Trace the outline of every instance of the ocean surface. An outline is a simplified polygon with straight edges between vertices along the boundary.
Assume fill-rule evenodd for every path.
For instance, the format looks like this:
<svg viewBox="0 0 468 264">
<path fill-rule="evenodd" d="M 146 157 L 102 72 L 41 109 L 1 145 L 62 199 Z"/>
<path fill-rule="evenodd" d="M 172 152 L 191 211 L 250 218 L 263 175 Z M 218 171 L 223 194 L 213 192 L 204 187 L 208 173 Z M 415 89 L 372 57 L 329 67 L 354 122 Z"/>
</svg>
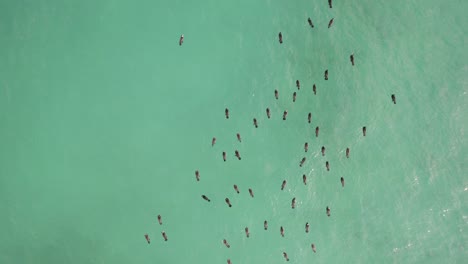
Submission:
<svg viewBox="0 0 468 264">
<path fill-rule="evenodd" d="M 334 0 L 331 10 L 326 0 L 199 0 L 136 0 L 1 0 L 0 5 L 0 264 L 116 263 L 210 264 L 231 262 L 235 264 L 286 263 L 282 252 L 287 252 L 290 263 L 468 263 L 468 146 L 466 131 L 468 126 L 468 35 L 467 0 Z M 283 45 L 278 43 L 278 32 L 283 34 Z M 230 119 L 224 117 L 224 108 L 229 108 Z M 185 36 L 183 46 L 178 44 L 181 33 Z M 284 191 L 280 190 L 282 180 L 288 181 Z M 324 80 L 324 70 L 329 69 L 329 80 Z M 271 109 L 271 119 L 266 118 L 266 107 Z M 296 209 L 291 208 L 291 199 L 296 197 Z M 305 233 L 305 222 L 310 223 L 310 233 Z M 279 226 L 284 226 L 285 236 L 281 238 Z M 307 113 L 312 112 L 312 123 L 307 122 Z M 307 157 L 303 167 L 298 167 L 302 157 Z M 350 63 L 349 55 L 354 54 L 355 66 Z M 207 195 L 212 202 L 205 202 L 200 195 Z M 331 208 L 331 217 L 326 216 L 325 207 Z M 221 157 L 224 150 L 228 155 L 225 163 Z M 318 89 L 315 96 L 311 90 L 314 83 Z M 362 134 L 362 126 L 368 128 L 365 138 Z M 236 133 L 240 133 L 243 142 L 237 142 Z M 310 144 L 307 154 L 304 150 L 304 142 Z M 252 188 L 255 198 L 250 197 L 247 189 Z M 268 220 L 268 230 L 263 229 L 263 221 Z M 230 199 L 232 207 L 226 206 L 225 197 Z M 229 242 L 230 248 L 223 246 L 223 238 Z M 296 102 L 291 101 L 293 92 L 297 92 Z M 246 237 L 244 228 L 249 227 L 250 237 Z M 148 234 L 152 242 L 147 244 L 144 235 Z M 240 151 L 240 162 L 233 154 Z M 319 150 L 326 146 L 325 157 Z M 314 29 L 307 24 L 310 16 Z M 160 233 L 166 231 L 168 242 Z M 316 138 L 315 126 L 321 130 Z M 194 177 L 198 169 L 200 182 Z M 307 186 L 301 181 L 305 173 Z M 212 148 L 212 137 L 218 140 Z M 280 99 L 273 96 L 276 88 Z M 285 109 L 289 116 L 282 120 Z M 156 219 L 161 214 L 162 226 Z"/>
</svg>

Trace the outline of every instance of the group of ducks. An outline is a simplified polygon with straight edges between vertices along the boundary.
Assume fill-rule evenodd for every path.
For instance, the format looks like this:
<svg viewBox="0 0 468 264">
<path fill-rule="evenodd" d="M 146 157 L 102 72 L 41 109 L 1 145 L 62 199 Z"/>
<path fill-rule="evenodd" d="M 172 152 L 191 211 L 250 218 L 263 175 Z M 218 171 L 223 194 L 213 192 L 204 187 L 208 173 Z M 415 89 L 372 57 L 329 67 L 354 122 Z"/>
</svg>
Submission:
<svg viewBox="0 0 468 264">
<path fill-rule="evenodd" d="M 241 161 L 241 156 L 239 151 L 235 149 L 234 154 L 237 159 Z M 227 154 L 223 150 L 222 155 L 223 162 L 227 162 Z M 195 174 L 196 181 L 200 181 L 200 173 L 196 169 Z M 291 208 L 295 210 L 296 198 L 293 198 L 291 202 Z M 331 215 L 331 209 L 326 205 L 326 214 L 329 218 Z M 271 117 L 271 112 L 269 108 L 266 108 L 266 115 L 269 120 Z M 283 120 L 287 120 L 288 111 L 284 110 L 282 118 Z M 245 226 L 245 234 L 248 239 L 250 236 L 249 228 Z M 307 157 L 303 157 L 299 163 L 299 167 L 303 166 Z M 278 35 L 280 45 L 283 43 L 283 36 L 281 32 Z M 201 195 L 202 199 L 208 202 L 211 202 L 210 198 L 205 195 Z M 276 100 L 280 99 L 278 90 L 275 89 L 274 94 Z M 312 115 L 309 111 L 307 118 L 308 123 L 311 123 L 312 119 Z M 227 198 L 224 199 L 228 207 L 232 207 L 231 201 Z M 229 242 L 225 239 L 222 240 L 223 244 L 228 248 L 230 248 Z M 354 65 L 354 54 L 350 54 L 350 61 L 353 67 Z M 256 118 L 253 118 L 253 124 L 255 128 L 258 128 L 258 122 Z M 349 158 L 350 152 L 350 148 L 346 148 L 345 154 L 347 159 Z M 310 226 L 308 222 L 305 225 L 305 232 L 309 233 Z M 166 233 L 163 230 L 162 235 L 164 242 L 168 240 Z M 324 79 L 328 81 L 328 69 L 326 69 L 324 73 Z M 225 108 L 225 115 L 226 119 L 229 119 L 229 109 Z M 345 182 L 343 176 L 339 179 L 343 188 L 345 186 Z M 286 187 L 287 181 L 283 180 L 281 187 L 281 191 Z M 310 18 L 308 18 L 308 24 L 314 29 L 314 24 Z M 181 35 L 179 41 L 179 45 L 182 45 L 184 40 L 184 35 Z M 312 87 L 314 95 L 316 95 L 317 91 L 316 85 L 314 83 Z M 330 171 L 330 164 L 326 160 L 325 165 L 327 171 Z M 286 261 L 290 261 L 287 253 L 283 252 L 283 256 Z M 366 126 L 362 126 L 362 132 L 363 136 L 366 136 Z M 211 143 L 212 147 L 215 146 L 217 140 L 214 136 Z M 268 221 L 264 220 L 264 230 L 268 230 Z M 240 193 L 238 186 L 234 184 L 233 187 L 236 193 Z M 314 243 L 311 243 L 311 248 L 314 253 L 316 252 L 316 247 Z M 325 156 L 325 146 L 321 146 L 321 150 L 322 156 Z M 319 135 L 319 126 L 316 126 L 315 133 L 317 138 Z M 241 134 L 237 133 L 236 136 L 238 141 L 242 142 Z M 251 197 L 255 197 L 253 191 L 250 187 L 248 190 Z M 392 93 L 391 98 L 393 103 L 396 104 L 396 97 Z M 307 185 L 307 178 L 305 174 L 303 174 L 303 183 Z M 281 237 L 284 237 L 284 229 L 281 225 L 280 230 Z M 296 86 L 299 91 L 300 88 L 300 81 L 296 79 Z M 148 244 L 151 242 L 148 234 L 144 234 Z M 334 19 L 333 17 L 328 24 L 328 29 L 332 26 Z M 308 152 L 308 144 L 307 141 L 304 145 L 304 151 Z M 162 218 L 159 214 L 157 218 L 160 225 L 162 225 Z M 293 96 L 293 102 L 295 102 L 297 94 L 294 91 Z M 329 8 L 332 8 L 332 0 L 328 0 Z M 228 264 L 232 263 L 230 259 L 226 259 Z"/>
<path fill-rule="evenodd" d="M 167 235 L 164 231 L 160 233 L 162 234 L 162 236 L 164 240 L 164 241 L 168 241 L 168 239 Z M 152 243 L 151 242 L 150 238 L 148 234 L 145 234 L 144 236 L 148 244 Z M 162 225 L 162 219 L 161 215 L 158 215 L 157 218 L 159 224 Z"/>
</svg>

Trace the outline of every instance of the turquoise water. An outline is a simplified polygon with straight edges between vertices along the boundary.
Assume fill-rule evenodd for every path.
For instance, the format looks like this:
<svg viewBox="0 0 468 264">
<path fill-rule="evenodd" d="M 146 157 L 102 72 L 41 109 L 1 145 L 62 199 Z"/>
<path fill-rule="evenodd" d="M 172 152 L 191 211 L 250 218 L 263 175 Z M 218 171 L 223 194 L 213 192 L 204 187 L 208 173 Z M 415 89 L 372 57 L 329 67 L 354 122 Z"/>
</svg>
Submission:
<svg viewBox="0 0 468 264">
<path fill-rule="evenodd" d="M 467 116 L 468 69 L 466 1 L 379 0 L 335 1 L 331 10 L 325 0 L 275 1 L 270 0 L 206 1 L 71 1 L 0 1 L 0 263 L 226 263 L 228 258 L 234 263 L 285 263 L 281 252 L 286 251 L 292 263 L 464 263 L 468 258 L 468 187 Z M 304 155 L 308 158 L 302 169 L 297 165 Z M 349 54 L 355 53 L 355 67 L 349 63 Z M 236 149 L 243 155 L 240 162 L 233 156 Z M 279 46 L 277 34 L 282 31 L 284 43 Z M 230 108 L 230 120 L 224 118 L 224 108 Z M 272 119 L 266 119 L 265 108 L 271 108 Z M 308 16 L 315 22 L 314 30 L 307 25 Z M 178 46 L 179 35 L 185 34 L 184 45 Z M 211 204 L 201 200 L 202 193 L 211 198 Z M 323 80 L 324 69 L 329 69 L 329 81 Z M 263 220 L 269 220 L 269 231 L 263 230 Z M 200 170 L 200 183 L 195 180 L 194 170 Z M 285 109 L 289 112 L 286 122 L 280 119 Z M 255 130 L 251 120 L 256 117 L 260 126 Z M 303 142 L 309 142 L 309 153 L 304 153 Z M 320 146 L 326 146 L 326 157 L 321 157 Z M 229 208 L 223 200 L 229 197 L 234 207 Z M 305 222 L 310 222 L 310 233 L 304 233 Z M 301 91 L 295 89 L 295 80 L 301 80 Z M 331 207 L 331 218 L 325 215 L 325 206 Z M 302 173 L 308 175 L 307 187 L 302 182 Z M 362 138 L 361 127 L 367 126 L 367 136 Z M 279 190 L 284 178 L 288 183 L 284 191 Z M 290 209 L 293 196 L 297 201 L 296 209 Z M 162 214 L 163 226 L 157 224 L 157 215 Z M 163 230 L 169 235 L 166 243 L 160 234 Z M 317 84 L 317 96 L 312 94 L 312 84 Z M 279 100 L 274 99 L 273 90 L 279 89 Z M 392 104 L 390 95 L 396 94 L 397 105 Z M 308 111 L 313 116 L 311 125 L 306 120 Z M 320 136 L 315 138 L 315 127 L 320 125 Z M 345 148 L 350 147 L 350 159 L 345 158 Z M 285 228 L 285 238 L 280 237 L 280 225 Z M 151 244 L 145 243 L 144 234 L 149 233 Z M 330 18 L 335 18 L 331 29 L 326 28 Z M 241 194 L 236 194 L 232 185 L 238 184 Z M 232 248 L 225 248 L 222 239 L 227 239 Z M 211 148 L 211 140 L 215 135 L 218 144 Z M 227 151 L 227 162 L 223 162 L 221 152 Z M 245 237 L 244 228 L 249 226 L 250 238 Z M 315 243 L 318 252 L 313 254 L 310 243 Z M 297 91 L 297 102 L 292 102 L 292 92 Z M 255 198 L 248 196 L 248 187 L 253 189 Z M 330 172 L 325 170 L 325 161 L 330 161 Z M 242 143 L 237 142 L 236 132 L 242 135 Z M 340 177 L 346 180 L 345 188 L 341 188 Z"/>
</svg>

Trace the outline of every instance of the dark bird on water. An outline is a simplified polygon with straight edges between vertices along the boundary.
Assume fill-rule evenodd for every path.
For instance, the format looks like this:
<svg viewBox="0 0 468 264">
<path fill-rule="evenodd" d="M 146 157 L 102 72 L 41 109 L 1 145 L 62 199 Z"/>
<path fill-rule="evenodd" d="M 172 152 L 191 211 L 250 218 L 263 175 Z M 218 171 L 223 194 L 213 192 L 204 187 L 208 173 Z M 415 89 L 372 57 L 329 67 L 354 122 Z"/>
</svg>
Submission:
<svg viewBox="0 0 468 264">
<path fill-rule="evenodd" d="M 257 119 L 255 118 L 253 118 L 253 123 L 255 128 L 259 128 L 258 127 Z"/>
<path fill-rule="evenodd" d="M 268 119 L 270 119 L 271 115 L 270 114 L 270 109 L 268 108 L 266 108 L 266 114 Z"/>
<path fill-rule="evenodd" d="M 223 244 L 228 248 L 230 248 L 230 246 L 226 239 L 223 239 Z"/>
<path fill-rule="evenodd" d="M 328 27 L 329 28 L 332 26 L 334 19 L 333 17 L 329 22 Z"/>
<path fill-rule="evenodd" d="M 237 185 L 234 184 L 233 186 L 235 191 L 239 194 L 240 192 Z"/>
<path fill-rule="evenodd" d="M 274 94 L 276 99 L 278 100 L 279 96 L 279 92 L 275 89 Z"/>
<path fill-rule="evenodd" d="M 241 158 L 240 154 L 238 150 L 235 150 L 235 156 L 239 159 L 237 160 L 241 160 Z"/>
<path fill-rule="evenodd" d="M 353 67 L 354 65 L 354 54 L 351 54 L 350 56 L 350 60 L 352 64 Z"/>
<path fill-rule="evenodd" d="M 350 149 L 348 148 L 346 148 L 346 157 L 349 158 Z"/>
<path fill-rule="evenodd" d="M 184 37 L 183 33 L 180 37 L 179 41 L 179 45 L 180 47 L 183 43 L 184 39 Z"/>
<path fill-rule="evenodd" d="M 286 120 L 288 112 L 286 109 L 283 114 L 283 120 Z"/>
<path fill-rule="evenodd" d="M 303 157 L 300 162 L 300 165 L 298 166 L 302 167 L 306 160 L 306 159 L 307 158 Z"/>
<path fill-rule="evenodd" d="M 279 43 L 282 44 L 283 43 L 283 39 L 282 34 L 280 31 L 278 35 L 279 39 Z"/>
<path fill-rule="evenodd" d="M 392 93 L 391 98 L 394 104 L 396 104 L 396 98 L 394 93 L 393 95 Z"/>
<path fill-rule="evenodd" d="M 161 215 L 158 215 L 157 218 L 160 225 L 162 225 L 162 219 Z"/>
<path fill-rule="evenodd" d="M 203 195 L 202 194 L 202 198 L 207 201 L 210 202 L 211 201 L 207 196 Z"/>
<path fill-rule="evenodd" d="M 327 80 L 328 80 L 328 69 L 326 69 L 324 73 L 324 79 Z"/>
<path fill-rule="evenodd" d="M 313 84 L 313 92 L 315 96 L 316 94 L 316 86 L 317 85 Z"/>
<path fill-rule="evenodd" d="M 310 26 L 310 27 L 314 28 L 313 22 L 312 21 L 310 17 L 308 19 L 308 23 Z"/>
</svg>

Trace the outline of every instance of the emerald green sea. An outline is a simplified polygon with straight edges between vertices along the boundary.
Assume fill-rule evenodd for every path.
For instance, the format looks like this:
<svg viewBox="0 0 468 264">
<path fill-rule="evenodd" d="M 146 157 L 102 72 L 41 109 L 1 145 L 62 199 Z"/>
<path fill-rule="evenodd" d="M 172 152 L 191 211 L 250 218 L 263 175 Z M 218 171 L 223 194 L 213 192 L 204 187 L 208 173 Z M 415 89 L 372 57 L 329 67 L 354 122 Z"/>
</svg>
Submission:
<svg viewBox="0 0 468 264">
<path fill-rule="evenodd" d="M 468 263 L 468 16 L 468 0 L 334 0 L 330 10 L 327 0 L 199 0 L 0 0 L 0 264 L 147 264 L 204 264 L 227 263 L 229 258 L 233 264 L 285 264 L 284 251 L 292 264 L 315 263 Z M 278 42 L 278 32 L 283 34 L 283 45 Z M 243 159 L 239 160 L 233 155 L 237 149 Z M 290 208 L 293 197 L 297 199 L 295 209 Z M 184 44 L 179 47 L 179 37 L 184 34 Z M 329 69 L 329 80 L 324 79 L 324 70 Z M 249 227 L 250 237 L 246 238 L 244 227 Z M 271 109 L 271 119 L 266 117 L 266 108 Z M 368 129 L 365 138 L 361 132 L 364 125 Z M 351 66 L 350 55 L 354 54 L 355 66 Z M 253 117 L 258 120 L 258 129 L 253 126 Z M 305 223 L 310 223 L 310 232 L 305 232 Z M 196 181 L 195 170 L 200 172 L 200 181 Z M 229 119 L 225 119 L 225 108 L 229 108 Z M 144 235 L 148 234 L 152 242 L 147 244 Z M 229 199 L 233 207 L 226 206 L 225 197 Z M 309 111 L 313 122 L 306 122 Z M 306 22 L 311 17 L 314 29 Z M 325 215 L 327 205 L 332 216 Z M 205 194 L 212 202 L 201 199 Z M 267 219 L 268 231 L 262 226 Z M 321 127 L 317 138 L 315 127 Z M 289 116 L 282 120 L 285 109 Z M 222 152 L 228 153 L 224 163 Z M 281 192 L 283 180 L 288 182 Z"/>
</svg>

